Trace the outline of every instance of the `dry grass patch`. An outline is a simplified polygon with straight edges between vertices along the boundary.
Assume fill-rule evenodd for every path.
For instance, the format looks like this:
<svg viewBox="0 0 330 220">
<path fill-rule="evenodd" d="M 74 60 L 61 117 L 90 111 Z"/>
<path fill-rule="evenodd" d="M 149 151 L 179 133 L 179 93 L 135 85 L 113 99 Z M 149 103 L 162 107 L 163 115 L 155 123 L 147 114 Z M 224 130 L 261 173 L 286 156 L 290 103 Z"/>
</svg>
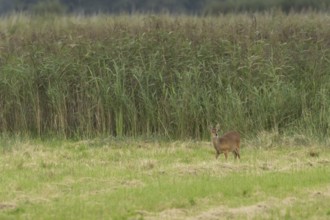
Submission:
<svg viewBox="0 0 330 220">
<path fill-rule="evenodd" d="M 4 203 L 0 203 L 0 211 L 3 210 L 11 210 L 16 208 L 17 206 L 13 204 Z"/>
</svg>

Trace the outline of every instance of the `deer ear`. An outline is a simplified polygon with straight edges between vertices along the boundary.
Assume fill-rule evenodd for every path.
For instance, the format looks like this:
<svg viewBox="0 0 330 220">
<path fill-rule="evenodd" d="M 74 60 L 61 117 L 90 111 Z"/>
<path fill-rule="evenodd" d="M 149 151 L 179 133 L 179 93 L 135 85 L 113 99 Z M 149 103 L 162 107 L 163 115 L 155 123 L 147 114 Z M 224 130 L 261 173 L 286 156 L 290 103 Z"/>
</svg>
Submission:
<svg viewBox="0 0 330 220">
<path fill-rule="evenodd" d="M 219 130 L 220 130 L 220 126 L 219 123 L 216 125 L 216 129 Z"/>
</svg>

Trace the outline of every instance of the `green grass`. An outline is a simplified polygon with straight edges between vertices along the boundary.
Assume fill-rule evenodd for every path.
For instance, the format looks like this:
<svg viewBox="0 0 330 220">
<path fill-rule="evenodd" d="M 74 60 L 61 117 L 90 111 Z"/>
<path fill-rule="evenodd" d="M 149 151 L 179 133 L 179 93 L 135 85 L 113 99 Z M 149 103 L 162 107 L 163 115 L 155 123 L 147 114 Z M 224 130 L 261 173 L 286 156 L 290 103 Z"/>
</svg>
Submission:
<svg viewBox="0 0 330 220">
<path fill-rule="evenodd" d="M 133 15 L 109 16 L 98 15 L 88 17 L 74 16 L 54 17 L 47 19 L 18 14 L 3 18 L 0 22 L 0 133 L 0 219 L 183 219 L 188 218 L 211 219 L 226 218 L 287 219 L 306 218 L 325 219 L 329 217 L 329 170 L 330 83 L 329 16 L 323 13 L 285 14 L 276 11 L 268 14 L 257 14 L 253 17 L 244 14 L 213 17 Z M 226 162 L 222 156 L 217 161 L 210 143 L 198 141 L 209 137 L 208 125 L 219 122 L 222 130 L 236 129 L 243 135 L 242 161 L 234 161 L 233 156 Z M 174 141 L 191 139 L 196 141 Z"/>
<path fill-rule="evenodd" d="M 209 136 L 207 128 L 212 123 L 219 123 L 224 130 L 237 129 L 245 136 L 254 135 L 262 131 L 277 131 L 283 134 L 301 134 L 322 140 L 329 137 L 330 117 L 330 82 L 329 17 L 326 13 L 286 14 L 275 11 L 270 13 L 250 15 L 244 14 L 209 17 L 156 15 L 129 15 L 113 16 L 97 15 L 88 17 L 78 16 L 55 16 L 50 19 L 17 14 L 3 18 L 0 22 L 0 73 L 0 131 L 12 134 L 30 135 L 36 137 L 55 136 L 63 138 L 91 138 L 101 136 L 163 136 L 175 139 L 193 138 L 201 141 Z"/>
<path fill-rule="evenodd" d="M 278 145 L 280 146 L 260 149 L 257 141 L 246 142 L 242 152 L 242 161 L 235 161 L 233 155 L 225 162 L 223 155 L 217 161 L 210 143 L 187 141 L 167 142 L 167 141 L 123 139 L 100 139 L 80 141 L 70 141 L 52 140 L 44 141 L 29 139 L 2 138 L 0 156 L 1 175 L 0 180 L 0 219 L 126 219 L 130 218 L 141 219 L 161 219 L 166 218 L 184 219 L 190 217 L 199 217 L 206 219 L 216 216 L 227 218 L 255 218 L 259 219 L 270 218 L 308 218 L 327 219 L 330 209 L 326 205 L 330 200 L 329 149 L 321 146 Z"/>
</svg>

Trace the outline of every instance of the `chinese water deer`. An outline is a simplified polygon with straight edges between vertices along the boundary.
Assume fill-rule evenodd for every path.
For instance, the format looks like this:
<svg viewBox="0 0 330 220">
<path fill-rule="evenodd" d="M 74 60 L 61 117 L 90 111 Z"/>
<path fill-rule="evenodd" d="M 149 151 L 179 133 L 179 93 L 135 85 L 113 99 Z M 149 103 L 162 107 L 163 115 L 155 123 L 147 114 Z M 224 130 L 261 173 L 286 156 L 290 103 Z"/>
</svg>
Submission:
<svg viewBox="0 0 330 220">
<path fill-rule="evenodd" d="M 218 124 L 215 128 L 211 126 L 211 137 L 213 145 L 216 151 L 216 159 L 222 153 L 224 153 L 225 157 L 226 161 L 227 160 L 228 152 L 232 152 L 234 155 L 236 160 L 237 156 L 240 160 L 240 152 L 239 154 L 240 146 L 240 135 L 239 133 L 235 131 L 231 131 L 224 134 L 223 136 L 219 137 L 218 134 L 219 129 L 219 125 Z"/>
</svg>

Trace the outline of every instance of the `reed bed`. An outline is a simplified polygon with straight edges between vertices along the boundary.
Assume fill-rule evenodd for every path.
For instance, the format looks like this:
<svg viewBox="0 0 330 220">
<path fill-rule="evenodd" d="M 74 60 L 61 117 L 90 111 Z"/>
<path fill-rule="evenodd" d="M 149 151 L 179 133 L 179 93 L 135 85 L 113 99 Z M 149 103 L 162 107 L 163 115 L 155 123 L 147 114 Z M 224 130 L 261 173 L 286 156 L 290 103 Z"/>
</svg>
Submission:
<svg viewBox="0 0 330 220">
<path fill-rule="evenodd" d="M 163 136 L 176 139 L 203 139 L 209 136 L 208 126 L 219 121 L 223 130 L 236 129 L 246 136 L 253 135 L 263 131 L 275 131 L 281 133 L 301 134 L 322 139 L 329 135 L 330 115 L 330 15 L 321 13 L 289 14 L 275 12 L 262 14 L 247 14 L 200 17 L 191 16 L 147 15 L 140 14 L 111 16 L 101 15 L 89 16 L 35 17 L 17 13 L 0 20 L 0 131 L 4 133 L 25 134 L 34 136 L 93 137 L 102 135 L 121 136 Z"/>
</svg>

